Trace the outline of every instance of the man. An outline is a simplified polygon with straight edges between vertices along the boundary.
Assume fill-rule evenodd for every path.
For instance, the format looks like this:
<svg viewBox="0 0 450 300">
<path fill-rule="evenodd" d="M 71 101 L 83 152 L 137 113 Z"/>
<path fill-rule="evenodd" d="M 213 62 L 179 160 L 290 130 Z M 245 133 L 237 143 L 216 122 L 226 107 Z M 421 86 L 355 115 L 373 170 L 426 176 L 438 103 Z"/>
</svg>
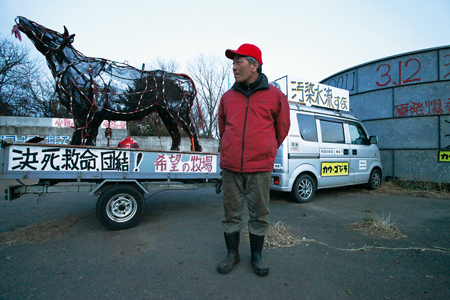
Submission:
<svg viewBox="0 0 450 300">
<path fill-rule="evenodd" d="M 225 56 L 233 60 L 233 70 L 235 82 L 231 89 L 222 96 L 219 108 L 218 118 L 219 132 L 221 139 L 221 147 L 220 166 L 222 170 L 224 217 L 223 221 L 224 235 L 228 253 L 227 258 L 219 264 L 218 271 L 224 274 L 230 272 L 235 264 L 240 261 L 239 248 L 242 209 L 246 199 L 249 213 L 248 227 L 250 238 L 252 267 L 257 275 L 264 276 L 268 274 L 269 269 L 264 263 L 261 256 L 265 238 L 268 228 L 268 222 L 271 175 L 277 150 L 287 135 L 290 126 L 289 105 L 284 94 L 278 89 L 268 83 L 268 78 L 262 73 L 262 55 L 259 48 L 251 44 L 243 44 L 236 50 L 226 50 Z"/>
</svg>

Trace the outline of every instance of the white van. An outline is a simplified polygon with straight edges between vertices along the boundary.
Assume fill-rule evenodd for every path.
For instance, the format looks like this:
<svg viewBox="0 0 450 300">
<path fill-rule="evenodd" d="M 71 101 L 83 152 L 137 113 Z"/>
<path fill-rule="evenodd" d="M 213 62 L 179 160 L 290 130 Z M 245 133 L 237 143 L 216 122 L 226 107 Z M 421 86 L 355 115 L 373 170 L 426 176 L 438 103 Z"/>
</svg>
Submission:
<svg viewBox="0 0 450 300">
<path fill-rule="evenodd" d="M 273 171 L 271 189 L 279 191 L 290 192 L 294 200 L 302 203 L 310 201 L 313 197 L 316 189 L 336 187 L 360 184 L 368 184 L 369 188 L 376 189 L 382 184 L 382 167 L 379 150 L 377 144 L 378 140 L 376 136 L 369 137 L 361 122 L 355 117 L 336 110 L 290 103 L 290 111 L 291 127 L 288 135 L 278 150 Z"/>
</svg>

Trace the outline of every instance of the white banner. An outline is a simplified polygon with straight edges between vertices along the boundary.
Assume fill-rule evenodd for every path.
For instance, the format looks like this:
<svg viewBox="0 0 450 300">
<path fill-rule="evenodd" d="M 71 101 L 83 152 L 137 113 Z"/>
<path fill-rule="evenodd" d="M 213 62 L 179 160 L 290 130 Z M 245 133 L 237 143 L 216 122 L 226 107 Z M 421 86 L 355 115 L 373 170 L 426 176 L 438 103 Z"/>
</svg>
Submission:
<svg viewBox="0 0 450 300">
<path fill-rule="evenodd" d="M 9 152 L 8 171 L 84 171 L 97 172 L 101 171 L 116 172 L 130 172 L 183 173 L 217 173 L 218 167 L 218 155 L 204 154 L 172 153 L 174 152 L 166 153 L 150 151 L 146 152 L 142 151 L 109 149 L 96 149 L 76 147 L 54 147 L 19 145 L 13 145 L 9 147 Z M 132 156 L 134 156 L 134 166 L 130 164 Z"/>
</svg>

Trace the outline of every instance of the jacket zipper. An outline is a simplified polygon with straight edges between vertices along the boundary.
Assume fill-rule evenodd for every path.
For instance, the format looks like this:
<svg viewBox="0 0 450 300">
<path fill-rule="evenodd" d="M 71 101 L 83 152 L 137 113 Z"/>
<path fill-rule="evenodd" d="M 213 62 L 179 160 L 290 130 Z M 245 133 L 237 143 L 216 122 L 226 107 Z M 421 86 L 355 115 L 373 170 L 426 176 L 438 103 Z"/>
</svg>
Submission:
<svg viewBox="0 0 450 300">
<path fill-rule="evenodd" d="M 241 173 L 243 173 L 244 154 L 245 138 L 245 134 L 246 126 L 248 111 L 249 99 L 250 95 L 246 95 L 247 98 L 246 103 L 246 111 L 245 115 L 243 131 L 242 142 L 242 147 L 241 164 Z M 248 93 L 250 93 L 250 85 L 248 88 Z"/>
</svg>

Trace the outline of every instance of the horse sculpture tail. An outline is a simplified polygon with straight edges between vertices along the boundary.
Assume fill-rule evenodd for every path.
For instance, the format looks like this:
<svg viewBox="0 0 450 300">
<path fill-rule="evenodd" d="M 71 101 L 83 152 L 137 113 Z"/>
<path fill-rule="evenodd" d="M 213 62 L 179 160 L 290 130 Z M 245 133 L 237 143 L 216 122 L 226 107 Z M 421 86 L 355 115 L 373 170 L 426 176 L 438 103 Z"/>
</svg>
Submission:
<svg viewBox="0 0 450 300">
<path fill-rule="evenodd" d="M 203 130 L 205 130 L 204 125 L 204 120 L 199 104 L 198 97 L 196 96 L 197 105 L 199 114 L 200 121 L 199 125 L 201 126 Z"/>
<path fill-rule="evenodd" d="M 194 97 L 197 103 L 197 105 L 199 116 L 199 124 L 203 130 L 205 130 L 204 125 L 204 118 L 200 108 L 199 101 L 197 95 L 197 90 L 195 85 L 194 82 L 191 77 L 183 73 L 178 73 L 175 75 L 179 75 L 182 76 L 186 78 L 191 82 L 194 92 Z"/>
</svg>

